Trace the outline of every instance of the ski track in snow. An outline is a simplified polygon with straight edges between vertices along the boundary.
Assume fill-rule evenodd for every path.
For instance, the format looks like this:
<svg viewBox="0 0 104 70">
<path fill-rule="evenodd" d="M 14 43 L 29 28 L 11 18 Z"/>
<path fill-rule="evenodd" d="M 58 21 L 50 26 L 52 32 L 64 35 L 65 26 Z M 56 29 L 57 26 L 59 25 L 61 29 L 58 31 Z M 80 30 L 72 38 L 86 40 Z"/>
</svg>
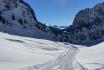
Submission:
<svg viewBox="0 0 104 70">
<path fill-rule="evenodd" d="M 0 70 L 89 70 L 82 65 L 84 64 L 79 64 L 81 63 L 77 61 L 76 56 L 79 51 L 79 48 L 75 48 L 77 47 L 74 45 L 70 45 L 72 44 L 65 45 L 64 43 L 60 43 L 46 40 L 36 39 L 31 38 L 23 37 L 16 36 L 3 33 L 0 33 L 0 37 L 1 39 L 0 44 L 1 48 L 0 46 L 1 54 L 0 53 L 1 57 L 1 62 L 2 60 Z M 8 53 L 8 55 L 5 54 Z M 6 43 L 3 42 L 8 42 Z M 10 67 L 9 65 L 10 62 Z M 103 65 L 102 68 L 104 67 Z M 59 50 L 56 50 L 57 49 Z M 24 64 L 21 64 L 22 63 Z"/>
<path fill-rule="evenodd" d="M 73 66 L 73 62 L 74 60 L 75 62 L 75 64 L 74 65 L 79 66 L 80 69 L 76 68 L 79 70 L 88 70 L 88 69 L 83 67 L 80 63 L 75 60 L 76 53 L 77 54 L 79 50 L 80 49 L 73 47 L 69 47 L 71 48 L 66 49 L 64 53 L 63 51 L 62 55 L 61 53 L 60 56 L 53 60 L 46 62 L 48 63 L 38 65 L 34 65 L 28 66 L 24 68 L 20 69 L 21 70 L 75 70 Z"/>
</svg>

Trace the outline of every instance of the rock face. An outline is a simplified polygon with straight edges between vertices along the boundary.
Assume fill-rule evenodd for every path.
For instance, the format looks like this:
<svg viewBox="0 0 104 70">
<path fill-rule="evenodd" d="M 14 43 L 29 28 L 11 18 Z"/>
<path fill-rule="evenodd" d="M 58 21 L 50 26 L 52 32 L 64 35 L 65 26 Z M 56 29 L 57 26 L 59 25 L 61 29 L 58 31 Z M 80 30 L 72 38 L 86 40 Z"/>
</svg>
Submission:
<svg viewBox="0 0 104 70">
<path fill-rule="evenodd" d="M 53 35 L 49 27 L 48 27 L 44 24 L 40 23 L 36 18 L 35 14 L 31 7 L 26 2 L 22 0 L 0 0 L 0 31 L 9 33 L 19 35 L 32 37 L 46 39 L 52 40 L 53 39 Z"/>
<path fill-rule="evenodd" d="M 104 40 L 103 36 L 104 38 L 104 3 L 100 3 L 98 4 L 92 8 L 82 9 L 84 10 L 79 11 L 79 12 L 76 16 L 74 20 L 73 25 L 72 25 L 67 29 L 66 30 L 65 34 L 64 32 L 65 36 L 64 35 L 66 41 L 67 38 L 68 39 L 67 42 L 78 43 L 87 43 L 92 42 L 90 43 L 97 41 Z M 63 38 L 62 40 L 64 41 Z"/>
</svg>

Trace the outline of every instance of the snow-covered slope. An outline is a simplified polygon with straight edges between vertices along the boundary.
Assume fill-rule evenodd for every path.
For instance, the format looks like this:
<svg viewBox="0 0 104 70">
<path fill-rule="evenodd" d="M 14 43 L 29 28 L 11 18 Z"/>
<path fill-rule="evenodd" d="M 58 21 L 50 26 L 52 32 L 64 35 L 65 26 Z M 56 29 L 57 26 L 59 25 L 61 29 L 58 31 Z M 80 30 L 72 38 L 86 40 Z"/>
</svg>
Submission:
<svg viewBox="0 0 104 70">
<path fill-rule="evenodd" d="M 60 70 L 66 70 L 63 63 L 64 60 L 65 64 L 67 63 L 71 64 L 73 61 L 74 53 L 75 55 L 76 48 L 71 47 L 71 46 L 60 43 L 55 42 L 46 40 L 32 38 L 24 37 L 16 36 L 5 33 L 1 33 L 0 31 L 0 70 L 19 70 L 23 69 L 24 70 L 31 70 L 29 69 L 28 68 L 28 66 L 33 66 L 39 64 L 37 65 L 41 64 L 46 65 L 42 67 L 42 69 L 38 69 L 40 70 L 48 70 L 47 68 L 50 68 L 51 65 L 52 68 L 58 65 L 63 65 L 63 68 L 65 68 Z M 68 48 L 64 46 L 68 46 L 70 50 L 69 52 L 68 49 Z M 49 66 L 47 66 L 48 63 Z M 45 69 L 43 68 L 45 67 L 46 67 Z M 47 61 L 52 61 L 50 62 Z M 27 66 L 27 69 L 24 68 L 26 68 Z M 44 64 L 45 63 L 47 64 Z"/>
<path fill-rule="evenodd" d="M 53 42 L 53 41 L 39 39 L 24 37 L 11 35 L 9 34 L 0 32 L 0 70 L 103 70 L 104 68 L 104 42 L 101 43 L 97 45 L 89 47 L 85 47 L 80 45 L 81 46 L 77 45 L 73 45 L 67 43 L 67 46 L 66 43 Z M 79 53 L 77 48 L 75 48 L 75 46 L 77 47 L 78 46 L 79 48 Z M 77 56 L 75 55 L 77 54 Z M 76 59 L 75 57 L 76 56 Z"/>
<path fill-rule="evenodd" d="M 77 61 L 82 65 L 89 70 L 104 70 L 104 42 L 101 43 L 90 47 L 87 47 L 87 48 L 83 46 L 84 47 L 80 48 L 80 50 L 76 58 L 77 58 Z"/>
</svg>

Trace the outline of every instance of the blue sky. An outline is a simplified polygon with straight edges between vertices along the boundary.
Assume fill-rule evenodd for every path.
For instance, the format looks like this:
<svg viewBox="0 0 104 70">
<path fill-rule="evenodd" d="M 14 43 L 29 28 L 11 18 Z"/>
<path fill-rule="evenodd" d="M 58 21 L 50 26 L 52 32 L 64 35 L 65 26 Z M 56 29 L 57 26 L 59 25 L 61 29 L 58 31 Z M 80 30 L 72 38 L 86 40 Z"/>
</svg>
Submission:
<svg viewBox="0 0 104 70">
<path fill-rule="evenodd" d="M 26 0 L 31 6 L 34 10 L 35 13 L 38 20 L 48 25 L 57 25 L 62 26 L 71 25 L 73 21 L 75 16 L 78 12 L 79 11 L 82 9 L 92 7 L 98 3 L 103 2 L 104 2 L 104 0 Z"/>
</svg>

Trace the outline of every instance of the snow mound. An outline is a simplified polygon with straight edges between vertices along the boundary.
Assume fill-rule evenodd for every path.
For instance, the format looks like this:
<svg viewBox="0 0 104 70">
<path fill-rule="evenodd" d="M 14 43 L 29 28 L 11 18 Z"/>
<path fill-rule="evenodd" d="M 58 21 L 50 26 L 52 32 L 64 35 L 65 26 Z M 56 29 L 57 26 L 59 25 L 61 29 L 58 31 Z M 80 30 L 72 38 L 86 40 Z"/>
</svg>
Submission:
<svg viewBox="0 0 104 70">
<path fill-rule="evenodd" d="M 82 65 L 89 70 L 104 70 L 104 42 L 101 43 L 90 47 L 85 48 L 87 47 L 84 47 L 80 48 L 80 51 L 77 56 L 77 61 Z"/>
</svg>

